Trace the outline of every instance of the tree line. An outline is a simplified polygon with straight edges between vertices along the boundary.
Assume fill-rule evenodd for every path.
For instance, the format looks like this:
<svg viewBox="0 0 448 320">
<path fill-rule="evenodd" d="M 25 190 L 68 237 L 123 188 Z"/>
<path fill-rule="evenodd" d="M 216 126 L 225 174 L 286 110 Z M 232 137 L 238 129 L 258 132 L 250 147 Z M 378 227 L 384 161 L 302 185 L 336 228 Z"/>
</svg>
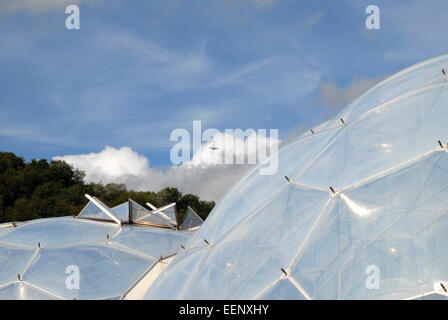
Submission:
<svg viewBox="0 0 448 320">
<path fill-rule="evenodd" d="M 89 194 L 98 198 L 111 208 L 126 201 L 130 198 L 144 206 L 147 201 L 158 207 L 175 202 L 180 220 L 182 219 L 188 206 L 192 207 L 204 220 L 213 208 L 216 203 L 202 200 L 197 196 L 192 194 L 182 194 L 177 188 L 169 187 L 156 192 L 150 191 L 138 191 L 128 190 L 124 184 L 113 184 L 89 183 L 84 183 L 85 173 L 62 161 L 32 160 L 28 162 L 11 152 L 0 152 L 0 222 L 23 221 L 40 218 L 77 215 L 88 202 L 84 195 Z"/>
</svg>

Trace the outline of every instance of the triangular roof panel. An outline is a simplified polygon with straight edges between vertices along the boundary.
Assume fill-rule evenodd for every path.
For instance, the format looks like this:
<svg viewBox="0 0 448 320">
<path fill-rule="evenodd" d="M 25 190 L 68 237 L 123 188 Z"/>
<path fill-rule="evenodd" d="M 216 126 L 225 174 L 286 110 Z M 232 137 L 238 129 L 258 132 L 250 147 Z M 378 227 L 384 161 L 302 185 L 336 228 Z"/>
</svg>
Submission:
<svg viewBox="0 0 448 320">
<path fill-rule="evenodd" d="M 200 226 L 203 222 L 203 221 L 195 211 L 190 207 L 188 207 L 184 218 L 181 226 L 181 230 L 194 230 L 200 227 Z"/>
<path fill-rule="evenodd" d="M 154 225 L 156 226 L 173 228 L 173 224 L 167 219 L 160 215 L 159 212 L 165 208 L 166 206 L 158 209 L 150 211 L 131 199 L 129 199 L 131 211 L 131 221 L 135 223 Z"/>
<path fill-rule="evenodd" d="M 99 200 L 95 197 L 86 194 L 85 196 L 90 200 L 89 202 L 83 209 L 79 214 L 78 217 L 84 218 L 88 218 L 97 220 L 112 221 L 116 222 L 118 224 L 122 224 L 118 216 L 114 211 Z"/>
</svg>

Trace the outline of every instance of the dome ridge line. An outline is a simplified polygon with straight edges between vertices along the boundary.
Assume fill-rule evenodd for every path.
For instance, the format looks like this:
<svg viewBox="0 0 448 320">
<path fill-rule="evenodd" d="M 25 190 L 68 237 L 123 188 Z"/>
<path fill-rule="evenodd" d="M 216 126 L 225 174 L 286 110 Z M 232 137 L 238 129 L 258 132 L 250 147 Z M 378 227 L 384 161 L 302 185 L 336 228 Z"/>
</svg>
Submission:
<svg viewBox="0 0 448 320">
<path fill-rule="evenodd" d="M 330 197 L 325 204 L 321 212 L 317 218 L 314 222 L 311 228 L 307 233 L 307 234 L 302 242 L 302 244 L 297 251 L 296 255 L 292 258 L 291 262 L 288 266 L 288 269 L 290 269 L 294 263 L 300 259 L 303 253 L 308 246 L 311 236 L 316 228 L 317 228 L 325 214 L 326 213 L 329 206 L 333 201 L 334 203 L 334 198 Z"/>
<path fill-rule="evenodd" d="M 447 152 L 445 149 L 441 150 L 440 148 L 436 148 L 403 162 L 367 177 L 360 180 L 356 182 L 341 188 L 341 191 L 349 190 L 353 188 L 356 188 L 368 182 L 374 181 L 375 179 L 380 178 L 390 173 L 398 172 L 402 169 L 406 168 L 407 166 L 411 166 L 416 163 L 421 159 L 425 158 L 435 153 L 440 152 Z"/>
</svg>

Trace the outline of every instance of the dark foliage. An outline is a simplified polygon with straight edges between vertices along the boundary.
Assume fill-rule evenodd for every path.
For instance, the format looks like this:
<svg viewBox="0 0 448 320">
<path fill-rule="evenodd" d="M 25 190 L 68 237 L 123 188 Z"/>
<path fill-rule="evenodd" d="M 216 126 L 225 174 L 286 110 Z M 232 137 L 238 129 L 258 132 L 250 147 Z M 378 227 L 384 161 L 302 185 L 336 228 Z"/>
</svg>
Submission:
<svg viewBox="0 0 448 320">
<path fill-rule="evenodd" d="M 87 193 L 97 197 L 110 207 L 115 206 L 126 201 L 130 198 L 144 206 L 147 201 L 158 207 L 171 203 L 176 202 L 179 216 L 181 220 L 188 206 L 192 207 L 204 220 L 214 206 L 215 202 L 201 201 L 197 196 L 190 194 L 182 195 L 181 191 L 171 187 L 163 189 L 158 192 L 129 190 L 122 184 L 111 184 L 103 185 L 98 183 L 84 184 L 84 172 L 75 169 L 65 162 L 61 161 L 33 160 L 26 163 L 22 157 L 18 157 L 14 153 L 0 152 L 0 222 L 19 221 L 48 217 L 77 215 L 88 201 L 83 195 Z"/>
</svg>

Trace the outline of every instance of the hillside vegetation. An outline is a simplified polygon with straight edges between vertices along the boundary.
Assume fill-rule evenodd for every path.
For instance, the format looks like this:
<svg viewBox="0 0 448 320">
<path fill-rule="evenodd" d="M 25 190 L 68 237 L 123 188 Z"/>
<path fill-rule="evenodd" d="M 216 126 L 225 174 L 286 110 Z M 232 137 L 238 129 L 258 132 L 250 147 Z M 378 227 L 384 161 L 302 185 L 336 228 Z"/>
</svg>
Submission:
<svg viewBox="0 0 448 320">
<path fill-rule="evenodd" d="M 157 192 L 147 191 L 135 191 L 129 190 L 122 184 L 118 184 L 84 183 L 84 172 L 75 169 L 65 162 L 61 161 L 33 160 L 25 162 L 23 158 L 9 152 L 0 152 L 0 222 L 21 221 L 47 217 L 77 215 L 88 201 L 84 196 L 86 193 L 97 197 L 110 207 L 120 204 L 131 198 L 142 205 L 149 202 L 158 207 L 165 205 L 172 202 L 176 202 L 179 215 L 182 218 L 188 206 L 192 207 L 204 220 L 214 206 L 215 202 L 201 201 L 198 196 L 190 194 L 183 195 L 177 188 L 168 187 Z"/>
</svg>

